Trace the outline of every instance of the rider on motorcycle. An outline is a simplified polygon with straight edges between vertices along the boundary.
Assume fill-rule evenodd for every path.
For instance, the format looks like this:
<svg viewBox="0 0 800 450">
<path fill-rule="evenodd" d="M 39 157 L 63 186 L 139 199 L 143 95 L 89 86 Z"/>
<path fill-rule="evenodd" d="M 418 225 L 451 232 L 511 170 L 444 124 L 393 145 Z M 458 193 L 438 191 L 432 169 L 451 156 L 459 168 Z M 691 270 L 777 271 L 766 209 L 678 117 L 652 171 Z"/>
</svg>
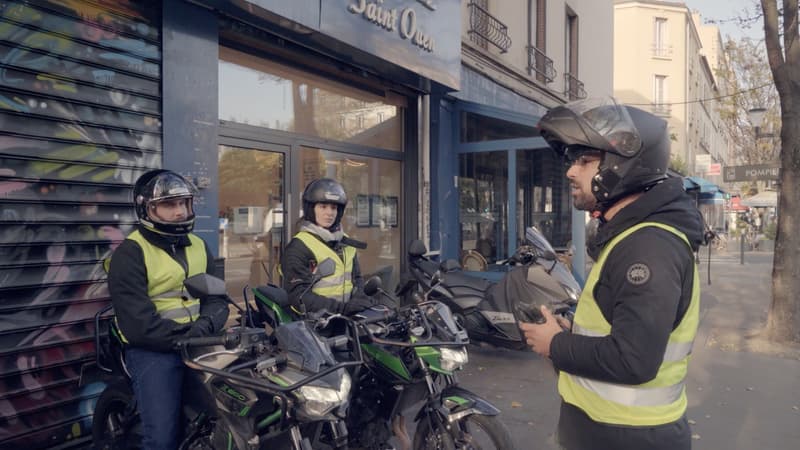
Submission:
<svg viewBox="0 0 800 450">
<path fill-rule="evenodd" d="M 348 239 L 342 230 L 341 221 L 348 201 L 346 192 L 340 183 L 327 177 L 311 181 L 306 187 L 302 195 L 303 215 L 300 225 L 300 230 L 289 243 L 284 252 L 281 263 L 284 287 L 296 313 L 324 310 L 334 313 L 342 313 L 349 314 L 361 311 L 373 305 L 373 300 L 361 293 L 362 279 L 354 242 Z M 335 273 L 312 285 L 314 268 L 327 257 L 336 263 Z"/>
<path fill-rule="evenodd" d="M 189 276 L 204 272 L 214 274 L 214 259 L 205 242 L 191 232 L 195 219 L 193 209 L 194 185 L 178 174 L 168 170 L 153 170 L 142 175 L 136 182 L 133 190 L 135 210 L 140 224 L 115 250 L 108 266 L 108 286 L 121 338 L 125 344 L 125 363 L 131 377 L 133 389 L 143 426 L 143 449 L 171 449 L 176 447 L 184 369 L 181 358 L 173 349 L 174 343 L 181 338 L 211 335 L 220 331 L 226 322 L 229 310 L 224 297 L 189 298 L 183 287 L 183 281 Z"/>
</svg>

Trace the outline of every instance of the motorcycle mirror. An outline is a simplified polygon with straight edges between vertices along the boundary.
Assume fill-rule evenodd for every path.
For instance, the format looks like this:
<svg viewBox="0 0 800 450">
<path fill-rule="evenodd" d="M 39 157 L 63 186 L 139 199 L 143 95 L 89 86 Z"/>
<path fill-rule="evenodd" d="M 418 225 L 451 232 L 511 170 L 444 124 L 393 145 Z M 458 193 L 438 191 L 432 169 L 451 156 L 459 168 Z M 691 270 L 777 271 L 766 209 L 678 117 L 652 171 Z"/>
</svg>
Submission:
<svg viewBox="0 0 800 450">
<path fill-rule="evenodd" d="M 183 283 L 187 291 L 192 297 L 197 298 L 209 296 L 226 296 L 226 288 L 224 280 L 206 273 L 200 273 L 187 278 Z"/>
<path fill-rule="evenodd" d="M 331 275 L 335 272 L 335 262 L 330 258 L 326 258 L 317 266 L 314 272 L 314 278 L 317 280 L 327 277 Z"/>
<path fill-rule="evenodd" d="M 364 294 L 371 297 L 378 293 L 382 288 L 382 282 L 379 276 L 373 276 L 368 279 L 363 288 Z"/>
<path fill-rule="evenodd" d="M 420 257 L 427 253 L 427 249 L 425 245 L 422 241 L 418 240 L 413 240 L 409 246 L 408 252 L 409 256 L 416 257 Z"/>
</svg>

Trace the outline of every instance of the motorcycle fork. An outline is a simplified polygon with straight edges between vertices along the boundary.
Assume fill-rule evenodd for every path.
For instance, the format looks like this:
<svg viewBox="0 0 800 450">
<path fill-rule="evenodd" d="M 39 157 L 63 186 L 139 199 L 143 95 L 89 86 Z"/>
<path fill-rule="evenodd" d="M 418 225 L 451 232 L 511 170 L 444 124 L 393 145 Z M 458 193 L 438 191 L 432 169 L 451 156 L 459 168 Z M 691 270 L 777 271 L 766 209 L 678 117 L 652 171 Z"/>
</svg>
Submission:
<svg viewBox="0 0 800 450">
<path fill-rule="evenodd" d="M 290 430 L 290 434 L 294 449 L 297 450 L 313 450 L 313 449 L 308 439 L 303 437 L 298 426 L 293 426 Z"/>
</svg>

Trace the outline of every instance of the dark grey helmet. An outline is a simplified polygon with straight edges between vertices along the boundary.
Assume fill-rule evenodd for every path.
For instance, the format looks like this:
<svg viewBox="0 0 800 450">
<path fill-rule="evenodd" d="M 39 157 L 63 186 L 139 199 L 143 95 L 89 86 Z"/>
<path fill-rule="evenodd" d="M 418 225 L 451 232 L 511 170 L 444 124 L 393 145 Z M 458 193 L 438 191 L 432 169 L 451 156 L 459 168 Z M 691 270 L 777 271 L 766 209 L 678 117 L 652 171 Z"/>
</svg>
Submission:
<svg viewBox="0 0 800 450">
<path fill-rule="evenodd" d="M 541 118 L 537 126 L 542 136 L 555 151 L 563 156 L 589 150 L 601 151 L 603 156 L 597 173 L 592 180 L 592 191 L 601 209 L 605 209 L 624 196 L 645 190 L 666 178 L 670 155 L 670 144 L 666 121 L 638 108 L 618 104 L 613 98 L 581 100 L 553 108 Z"/>
<path fill-rule="evenodd" d="M 330 229 L 337 231 L 346 206 L 348 202 L 347 195 L 342 185 L 333 179 L 327 178 L 320 178 L 309 183 L 306 187 L 302 195 L 303 209 L 303 215 L 306 220 L 316 223 L 314 211 L 314 205 L 318 203 L 328 203 L 337 205 L 337 215 L 335 220 Z"/>
<path fill-rule="evenodd" d="M 182 176 L 172 171 L 163 169 L 157 169 L 144 173 L 135 183 L 133 192 L 135 210 L 140 223 L 146 228 L 162 234 L 175 235 L 185 235 L 192 231 L 195 220 L 195 214 L 193 208 L 193 199 L 197 192 L 195 186 Z M 164 222 L 149 213 L 158 202 L 175 199 L 187 199 L 187 218 L 180 222 Z"/>
</svg>

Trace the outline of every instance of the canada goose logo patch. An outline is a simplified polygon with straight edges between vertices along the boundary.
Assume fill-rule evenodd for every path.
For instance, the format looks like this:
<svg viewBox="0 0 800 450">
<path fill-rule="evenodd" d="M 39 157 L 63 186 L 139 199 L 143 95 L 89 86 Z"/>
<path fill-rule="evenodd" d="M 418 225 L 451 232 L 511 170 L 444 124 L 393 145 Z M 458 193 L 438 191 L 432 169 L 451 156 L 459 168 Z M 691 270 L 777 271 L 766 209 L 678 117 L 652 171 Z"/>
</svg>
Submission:
<svg viewBox="0 0 800 450">
<path fill-rule="evenodd" d="M 646 264 L 640 263 L 634 263 L 628 268 L 627 273 L 627 278 L 628 282 L 634 285 L 641 285 L 646 283 L 650 279 L 651 273 L 650 269 Z"/>
</svg>

